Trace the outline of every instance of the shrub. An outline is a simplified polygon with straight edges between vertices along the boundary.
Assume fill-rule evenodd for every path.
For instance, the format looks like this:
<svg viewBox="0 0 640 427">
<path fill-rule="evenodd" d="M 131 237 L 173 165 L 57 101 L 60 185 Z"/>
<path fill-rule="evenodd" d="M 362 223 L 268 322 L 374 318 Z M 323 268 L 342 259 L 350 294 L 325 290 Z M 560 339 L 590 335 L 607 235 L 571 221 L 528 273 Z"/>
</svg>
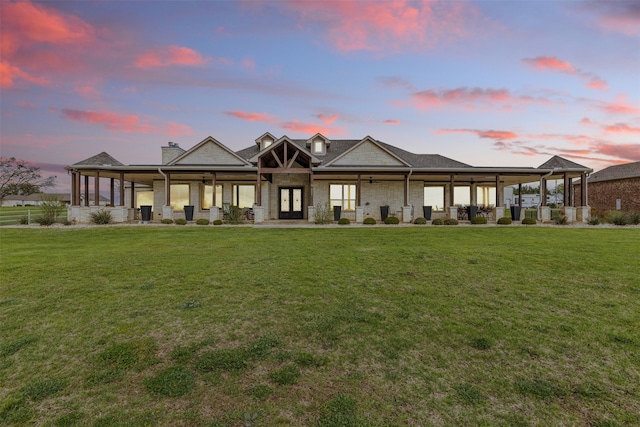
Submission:
<svg viewBox="0 0 640 427">
<path fill-rule="evenodd" d="M 363 220 L 363 224 L 370 225 L 375 225 L 377 222 L 374 218 L 370 217 L 368 217 Z"/>
<path fill-rule="evenodd" d="M 588 221 L 588 224 L 591 225 L 599 225 L 600 223 L 600 218 L 597 216 L 591 216 Z"/>
<path fill-rule="evenodd" d="M 524 225 L 533 225 L 537 224 L 537 220 L 534 218 L 530 217 L 526 217 L 520 222 Z"/>
<path fill-rule="evenodd" d="M 72 225 L 72 222 L 67 218 L 62 218 L 64 219 L 60 220 L 60 223 L 66 226 Z"/>
<path fill-rule="evenodd" d="M 111 223 L 113 218 L 110 211 L 106 211 L 106 210 L 101 209 L 93 213 L 92 211 L 90 214 L 90 219 L 91 223 L 101 225 L 103 225 Z"/>
<path fill-rule="evenodd" d="M 427 220 L 423 217 L 419 217 L 415 219 L 413 223 L 415 224 L 422 225 L 427 224 Z"/>
<path fill-rule="evenodd" d="M 558 215 L 555 220 L 556 224 L 559 225 L 565 225 L 568 223 L 568 219 L 567 216 L 563 215 Z"/>
<path fill-rule="evenodd" d="M 222 225 L 223 223 L 223 221 L 219 219 L 217 219 L 213 221 L 213 225 Z"/>
<path fill-rule="evenodd" d="M 169 218 L 165 218 L 160 221 L 164 224 L 173 224 L 174 220 Z"/>
<path fill-rule="evenodd" d="M 149 392 L 169 397 L 177 397 L 185 395 L 192 391 L 195 386 L 195 376 L 193 372 L 183 367 L 175 366 L 167 369 L 161 372 L 157 375 L 153 377 L 147 378 L 144 382 Z"/>
<path fill-rule="evenodd" d="M 55 218 L 47 215 L 43 215 L 36 218 L 35 221 L 42 226 L 49 226 L 55 223 Z"/>
<path fill-rule="evenodd" d="M 350 224 L 350 220 L 347 218 L 341 218 L 338 222 L 338 224 L 343 225 L 348 225 Z"/>
<path fill-rule="evenodd" d="M 243 223 L 245 218 L 242 209 L 237 206 L 229 206 L 228 210 L 224 214 L 224 219 L 230 224 L 239 224 Z"/>
<path fill-rule="evenodd" d="M 180 225 L 186 225 L 187 223 L 186 219 L 182 218 L 180 218 L 175 220 L 175 224 Z"/>
<path fill-rule="evenodd" d="M 209 220 L 205 218 L 200 218 L 196 220 L 196 224 L 199 225 L 207 225 L 209 224 Z"/>
<path fill-rule="evenodd" d="M 58 212 L 61 207 L 60 201 L 58 200 L 57 196 L 53 195 L 45 195 L 40 196 L 40 207 L 43 214 L 38 218 L 36 220 L 39 224 L 47 226 L 51 225 L 55 222 Z"/>
<path fill-rule="evenodd" d="M 384 221 L 385 225 L 386 224 L 396 225 L 400 223 L 400 219 L 394 216 L 388 216 Z"/>
<path fill-rule="evenodd" d="M 640 212 L 630 212 L 628 216 L 628 222 L 631 224 L 636 225 L 640 224 Z"/>
<path fill-rule="evenodd" d="M 437 218 L 433 220 L 432 221 L 432 225 L 443 225 L 444 223 L 442 219 L 438 218 Z"/>
<path fill-rule="evenodd" d="M 315 224 L 330 224 L 333 218 L 333 214 L 329 207 L 327 203 L 317 203 L 314 208 L 314 212 Z"/>
<path fill-rule="evenodd" d="M 487 218 L 482 216 L 476 216 L 471 220 L 471 224 L 487 224 Z"/>
<path fill-rule="evenodd" d="M 497 224 L 503 225 L 507 225 L 512 224 L 512 222 L 511 218 L 507 217 L 502 217 L 498 219 Z"/>
<path fill-rule="evenodd" d="M 457 219 L 453 218 L 448 218 L 443 221 L 444 226 L 445 225 L 458 225 L 459 223 Z"/>
<path fill-rule="evenodd" d="M 28 216 L 22 216 L 21 218 L 20 216 L 19 222 L 21 225 L 25 225 L 29 224 L 29 220 Z"/>
</svg>

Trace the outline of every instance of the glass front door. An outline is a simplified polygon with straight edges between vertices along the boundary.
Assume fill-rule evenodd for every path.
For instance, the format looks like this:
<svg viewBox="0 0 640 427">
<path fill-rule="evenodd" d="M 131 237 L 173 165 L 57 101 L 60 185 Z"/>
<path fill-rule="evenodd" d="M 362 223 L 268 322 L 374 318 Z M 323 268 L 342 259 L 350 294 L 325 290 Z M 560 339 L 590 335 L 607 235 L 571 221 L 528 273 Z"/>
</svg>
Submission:
<svg viewBox="0 0 640 427">
<path fill-rule="evenodd" d="M 284 188 L 280 188 L 280 208 L 279 219 L 303 219 L 303 188 L 297 187 L 288 187 Z"/>
</svg>

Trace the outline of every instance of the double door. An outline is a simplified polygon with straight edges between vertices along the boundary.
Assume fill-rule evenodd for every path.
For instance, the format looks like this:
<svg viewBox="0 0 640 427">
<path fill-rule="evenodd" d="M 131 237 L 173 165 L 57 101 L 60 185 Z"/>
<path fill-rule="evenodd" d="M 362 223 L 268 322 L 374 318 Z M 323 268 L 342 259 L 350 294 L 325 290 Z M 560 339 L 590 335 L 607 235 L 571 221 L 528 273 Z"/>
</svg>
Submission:
<svg viewBox="0 0 640 427">
<path fill-rule="evenodd" d="M 303 187 L 281 187 L 279 191 L 279 219 L 303 219 Z"/>
</svg>

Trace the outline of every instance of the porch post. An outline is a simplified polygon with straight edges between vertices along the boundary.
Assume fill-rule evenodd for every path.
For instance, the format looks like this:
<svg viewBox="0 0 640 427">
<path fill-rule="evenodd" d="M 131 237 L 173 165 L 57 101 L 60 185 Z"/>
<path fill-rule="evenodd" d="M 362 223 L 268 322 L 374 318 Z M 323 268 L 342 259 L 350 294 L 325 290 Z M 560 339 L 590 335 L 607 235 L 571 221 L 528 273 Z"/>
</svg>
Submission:
<svg viewBox="0 0 640 427">
<path fill-rule="evenodd" d="M 77 173 L 73 172 L 71 174 L 71 204 L 72 206 L 76 204 L 76 174 Z"/>
<path fill-rule="evenodd" d="M 171 198 L 170 191 L 171 181 L 170 172 L 166 172 L 165 187 L 165 206 L 170 206 L 171 202 Z"/>
<path fill-rule="evenodd" d="M 453 206 L 454 204 L 454 186 L 455 184 L 454 179 L 454 175 L 450 175 L 450 182 L 449 201 L 449 206 Z"/>
<path fill-rule="evenodd" d="M 94 204 L 97 208 L 100 204 L 99 203 L 100 200 L 99 195 L 99 185 L 100 175 L 99 171 L 95 170 L 94 185 Z"/>
<path fill-rule="evenodd" d="M 564 190 L 563 199 L 563 205 L 566 206 L 571 206 L 571 199 L 568 192 L 570 183 L 569 182 L 568 174 L 564 172 L 563 179 Z"/>
<path fill-rule="evenodd" d="M 124 172 L 120 172 L 119 185 L 120 185 L 119 192 L 119 206 L 124 207 L 125 205 L 125 200 L 124 179 Z"/>
<path fill-rule="evenodd" d="M 132 180 L 131 184 L 130 205 L 131 208 L 135 208 L 135 184 Z"/>
<path fill-rule="evenodd" d="M 547 180 L 543 178 L 541 181 L 540 192 L 540 202 L 541 206 L 547 206 L 547 200 L 546 196 L 547 188 Z"/>
<path fill-rule="evenodd" d="M 75 176 L 76 182 L 76 205 L 79 206 L 81 205 L 81 175 L 79 171 L 78 171 Z"/>
<path fill-rule="evenodd" d="M 521 183 L 519 184 L 518 185 L 518 206 L 522 206 L 522 183 Z"/>
<path fill-rule="evenodd" d="M 587 199 L 587 174 L 582 172 L 581 177 L 580 187 L 581 193 L 581 206 L 588 206 Z"/>
<path fill-rule="evenodd" d="M 404 202 L 403 206 L 408 206 L 408 198 L 409 184 L 409 180 L 408 175 L 405 174 L 404 177 Z"/>
<path fill-rule="evenodd" d="M 257 207 L 262 205 L 261 200 L 261 174 L 259 169 L 258 171 L 256 181 L 256 185 L 255 190 L 256 192 L 255 197 Z"/>
<path fill-rule="evenodd" d="M 502 205 L 502 201 L 500 195 L 500 175 L 496 175 L 496 179 L 495 183 L 496 189 L 496 207 L 501 207 Z"/>
<path fill-rule="evenodd" d="M 361 206 L 361 174 L 358 174 L 357 177 L 356 199 L 356 207 Z"/>
<path fill-rule="evenodd" d="M 310 170 L 309 180 L 310 182 L 310 189 L 309 206 L 314 206 L 314 175 L 312 170 Z M 360 195 L 356 196 L 359 197 L 359 196 Z"/>
<path fill-rule="evenodd" d="M 114 178 L 110 178 L 110 206 L 115 206 L 115 180 Z"/>
<path fill-rule="evenodd" d="M 212 188 L 213 193 L 212 198 L 212 207 L 213 207 L 217 206 L 216 189 L 216 184 L 217 186 L 216 179 L 216 174 L 214 171 L 212 174 L 212 184 L 213 190 Z"/>
<path fill-rule="evenodd" d="M 85 175 L 84 184 L 84 193 L 85 197 L 84 198 L 85 202 L 85 206 L 88 207 L 89 205 L 89 176 L 87 175 Z"/>
</svg>

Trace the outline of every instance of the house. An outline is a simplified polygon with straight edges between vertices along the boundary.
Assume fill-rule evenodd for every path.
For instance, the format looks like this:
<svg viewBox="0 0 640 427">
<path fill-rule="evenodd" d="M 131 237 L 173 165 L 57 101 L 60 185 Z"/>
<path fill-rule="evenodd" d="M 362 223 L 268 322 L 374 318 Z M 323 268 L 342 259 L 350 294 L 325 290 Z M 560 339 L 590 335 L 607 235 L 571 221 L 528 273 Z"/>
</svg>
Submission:
<svg viewBox="0 0 640 427">
<path fill-rule="evenodd" d="M 547 179 L 572 179 L 587 176 L 591 169 L 556 156 L 539 167 L 476 167 L 436 154 L 415 154 L 368 136 L 361 139 L 330 139 L 319 133 L 307 139 L 293 139 L 286 136 L 277 137 L 268 132 L 257 138 L 249 147 L 235 152 L 210 136 L 186 151 L 175 142 L 163 147 L 161 164 L 125 165 L 105 152 L 67 167 L 72 179 L 72 199 L 68 217 L 87 222 L 92 208 L 87 205 L 91 188 L 96 195 L 109 182 L 111 211 L 115 221 L 130 221 L 137 217 L 137 207 L 151 206 L 152 220 L 183 218 L 193 210 L 193 218 L 219 219 L 226 207 L 233 205 L 251 212 L 256 223 L 273 220 L 295 220 L 314 221 L 314 211 L 318 205 L 341 208 L 340 215 L 358 223 L 369 216 L 381 220 L 386 211 L 406 223 L 424 215 L 422 206 L 431 206 L 433 218 L 456 217 L 460 207 L 468 205 L 483 206 L 492 210 L 494 219 L 503 216 L 505 207 L 505 187 L 539 181 L 544 191 Z M 569 219 L 586 220 L 585 206 L 565 206 Z M 549 208 L 542 206 L 539 213 L 542 220 L 550 219 Z M 116 181 L 119 194 L 115 195 Z"/>
<path fill-rule="evenodd" d="M 640 212 L 640 161 L 607 167 L 608 168 L 592 173 L 587 179 L 589 191 L 588 196 L 588 203 L 595 213 L 602 213 L 613 210 L 617 210 L 629 212 Z M 573 185 L 574 197 L 577 203 L 581 203 L 579 187 L 579 182 Z"/>
<path fill-rule="evenodd" d="M 6 207 L 9 206 L 15 207 L 16 206 L 39 206 L 43 199 L 43 197 L 47 198 L 51 197 L 56 199 L 63 205 L 70 205 L 70 193 L 34 193 L 36 194 L 24 195 L 9 195 L 0 201 L 0 206 Z"/>
</svg>

